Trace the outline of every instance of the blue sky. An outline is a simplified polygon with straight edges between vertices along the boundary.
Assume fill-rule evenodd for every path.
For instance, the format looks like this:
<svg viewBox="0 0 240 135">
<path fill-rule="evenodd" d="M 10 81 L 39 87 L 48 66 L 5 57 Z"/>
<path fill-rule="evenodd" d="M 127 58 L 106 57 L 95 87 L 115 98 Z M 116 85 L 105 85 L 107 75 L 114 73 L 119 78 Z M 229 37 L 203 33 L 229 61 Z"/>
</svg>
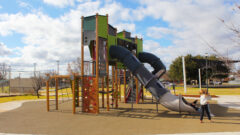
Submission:
<svg viewBox="0 0 240 135">
<path fill-rule="evenodd" d="M 0 63 L 4 62 L 16 68 L 20 66 L 26 70 L 32 70 L 33 63 L 38 63 L 38 70 L 55 70 L 56 60 L 60 60 L 62 73 L 66 70 L 66 65 L 80 56 L 80 42 L 81 38 L 80 31 L 80 17 L 91 15 L 96 13 L 105 14 L 109 14 L 109 21 L 113 26 L 117 27 L 119 31 L 124 29 L 131 32 L 133 36 L 138 36 L 143 38 L 144 42 L 144 51 L 151 52 L 158 56 L 164 63 L 168 67 L 175 58 L 179 56 L 188 54 L 197 55 L 197 54 L 204 55 L 205 53 L 216 54 L 209 46 L 206 42 L 216 49 L 219 55 L 226 56 L 228 50 L 229 57 L 235 59 L 239 59 L 239 48 L 233 40 L 234 36 L 218 18 L 225 19 L 226 24 L 236 23 L 240 22 L 240 14 L 232 11 L 239 3 L 235 0 L 143 0 L 53 0 L 0 0 Z"/>
</svg>

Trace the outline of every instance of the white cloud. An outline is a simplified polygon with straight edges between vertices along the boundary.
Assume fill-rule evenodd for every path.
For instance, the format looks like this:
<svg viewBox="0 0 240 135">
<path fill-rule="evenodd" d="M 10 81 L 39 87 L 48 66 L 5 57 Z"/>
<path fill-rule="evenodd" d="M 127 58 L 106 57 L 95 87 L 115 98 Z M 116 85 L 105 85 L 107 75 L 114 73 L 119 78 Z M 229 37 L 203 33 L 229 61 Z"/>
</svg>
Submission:
<svg viewBox="0 0 240 135">
<path fill-rule="evenodd" d="M 5 32 L 1 33 L 0 34 L 6 36 L 14 32 L 19 33 L 24 35 L 22 40 L 27 45 L 19 50 L 21 56 L 16 58 L 17 59 L 12 59 L 12 62 L 17 62 L 18 59 L 24 65 L 30 65 L 34 62 L 38 62 L 41 65 L 47 65 L 47 63 L 56 62 L 54 61 L 59 60 L 63 62 L 67 62 L 73 60 L 75 57 L 80 56 L 80 18 L 79 21 L 79 26 L 73 27 L 75 26 L 69 26 L 72 24 L 60 19 L 53 19 L 46 15 L 41 13 L 24 15 L 20 13 L 12 15 L 0 15 L 5 19 L 0 22 L 0 29 L 4 29 Z"/>
<path fill-rule="evenodd" d="M 12 50 L 11 52 L 11 49 L 7 48 L 7 46 L 3 43 L 0 42 L 0 56 L 5 56 L 11 54 Z"/>
<path fill-rule="evenodd" d="M 43 0 L 43 2 L 48 4 L 51 5 L 62 8 L 66 6 L 73 6 L 74 4 L 74 0 Z"/>
<path fill-rule="evenodd" d="M 155 0 L 141 0 L 141 6 L 143 15 L 139 17 L 143 19 L 147 16 L 154 18 L 157 22 L 159 18 L 168 23 L 169 26 L 167 28 L 152 26 L 147 29 L 147 36 L 159 39 L 168 37 L 175 37 L 171 39 L 173 44 L 171 46 L 162 48 L 161 46 L 157 49 L 159 53 L 161 52 L 163 58 L 172 57 L 168 60 L 172 60 L 179 55 L 185 55 L 188 53 L 195 55 L 199 54 L 203 54 L 206 52 L 214 54 L 215 52 L 208 46 L 206 42 L 210 43 L 219 53 L 221 55 L 226 56 L 228 51 L 228 55 L 232 58 L 239 59 L 239 52 L 236 51 L 236 44 L 233 43 L 230 37 L 234 36 L 224 25 L 218 18 L 223 18 L 227 21 L 235 24 L 239 24 L 240 20 L 239 14 L 232 14 L 232 4 L 226 4 L 224 0 L 218 0 L 204 1 L 200 0 L 194 1 L 187 1 L 183 0 L 175 1 L 169 1 L 165 0 L 161 1 Z M 238 50 L 240 49 L 238 46 Z"/>
<path fill-rule="evenodd" d="M 118 31 L 126 30 L 127 31 L 131 32 L 135 32 L 135 28 L 136 30 L 135 26 L 136 27 L 134 23 L 117 23 L 119 24 L 115 24 L 114 27 L 116 27 Z"/>
<path fill-rule="evenodd" d="M 22 1 L 17 1 L 20 7 L 27 8 L 33 8 L 30 4 Z"/>
<path fill-rule="evenodd" d="M 165 39 L 167 35 L 168 36 L 173 35 L 175 31 L 168 28 L 163 27 L 159 27 L 153 26 L 154 27 L 149 27 L 147 30 L 147 36 L 159 39 L 165 37 Z"/>
<path fill-rule="evenodd" d="M 7 36 L 12 34 L 19 33 L 24 35 L 22 40 L 26 45 L 18 50 L 18 56 L 13 58 L 5 57 L 0 59 L 2 61 L 8 61 L 12 64 L 25 65 L 32 66 L 35 61 L 39 65 L 52 69 L 56 64 L 56 60 L 60 60 L 60 63 L 65 64 L 76 59 L 80 54 L 81 26 L 81 16 L 86 16 L 98 13 L 104 15 L 109 13 L 109 23 L 116 27 L 119 31 L 124 29 L 133 33 L 131 34 L 136 36 L 135 32 L 140 33 L 136 29 L 136 21 L 142 21 L 147 17 L 155 18 L 156 24 L 159 24 L 159 18 L 168 23 L 169 27 L 163 27 L 158 25 L 154 25 L 148 28 L 142 28 L 142 31 L 147 30 L 144 41 L 144 50 L 155 54 L 160 57 L 167 66 L 178 56 L 190 53 L 194 55 L 199 54 L 203 54 L 206 52 L 212 52 L 203 40 L 207 41 L 214 45 L 222 55 L 226 54 L 226 49 L 231 57 L 239 57 L 238 50 L 229 38 L 232 34 L 228 31 L 218 19 L 222 17 L 228 22 L 240 22 L 239 15 L 232 15 L 231 6 L 227 5 L 221 0 L 204 1 L 200 0 L 194 1 L 170 1 L 164 0 L 160 1 L 148 0 L 140 0 L 140 6 L 133 9 L 127 8 L 117 1 L 112 0 L 108 0 L 104 2 L 100 0 L 93 1 L 89 0 L 79 0 L 75 2 L 72 0 L 44 0 L 45 3 L 60 7 L 72 6 L 75 4 L 79 4 L 58 18 L 52 18 L 46 14 L 44 14 L 40 11 L 26 14 L 19 13 L 15 14 L 0 14 L 0 36 Z M 172 45 L 166 47 L 152 40 L 146 40 L 149 36 L 158 39 L 172 36 Z"/>
<path fill-rule="evenodd" d="M 17 52 L 18 56 L 13 58 L 5 57 L 0 59 L 1 61 L 5 61 L 11 64 L 16 65 L 26 66 L 26 69 L 28 66 L 32 67 L 33 63 L 37 63 L 43 69 L 53 69 L 53 66 L 56 62 L 56 60 L 60 60 L 60 64 L 67 65 L 67 62 L 71 62 L 80 56 L 81 34 L 81 16 L 85 16 L 92 15 L 96 13 L 103 14 L 108 13 L 110 20 L 118 15 L 121 9 L 119 8 L 112 9 L 108 7 L 111 5 L 117 7 L 118 3 L 109 1 L 105 5 L 101 6 L 101 1 L 85 1 L 80 3 L 75 9 L 72 9 L 58 18 L 53 18 L 45 14 L 40 11 L 26 14 L 19 13 L 15 14 L 0 14 L 0 36 L 8 36 L 17 33 L 23 34 L 22 42 L 26 45 L 23 47 L 18 49 Z M 120 18 L 116 21 L 112 19 L 113 27 L 116 24 L 122 27 L 118 29 L 124 29 L 132 31 L 135 31 L 135 24 L 127 22 L 127 15 L 122 14 Z M 89 56 L 84 57 L 89 59 Z M 123 7 L 120 4 L 119 7 Z M 122 18 L 125 21 L 121 21 Z"/>
</svg>

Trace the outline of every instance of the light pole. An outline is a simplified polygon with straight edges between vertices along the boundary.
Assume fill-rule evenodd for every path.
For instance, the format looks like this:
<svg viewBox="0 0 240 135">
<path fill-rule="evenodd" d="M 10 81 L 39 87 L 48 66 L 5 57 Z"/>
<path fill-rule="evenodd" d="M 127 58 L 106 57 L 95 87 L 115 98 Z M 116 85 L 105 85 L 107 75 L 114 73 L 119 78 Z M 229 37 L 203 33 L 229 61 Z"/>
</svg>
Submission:
<svg viewBox="0 0 240 135">
<path fill-rule="evenodd" d="M 59 60 L 55 61 L 57 62 L 57 75 L 59 75 Z"/>
<path fill-rule="evenodd" d="M 34 63 L 34 76 L 36 79 L 36 63 Z"/>
<path fill-rule="evenodd" d="M 208 92 L 208 53 L 205 53 L 206 63 L 206 82 L 207 94 Z"/>
</svg>

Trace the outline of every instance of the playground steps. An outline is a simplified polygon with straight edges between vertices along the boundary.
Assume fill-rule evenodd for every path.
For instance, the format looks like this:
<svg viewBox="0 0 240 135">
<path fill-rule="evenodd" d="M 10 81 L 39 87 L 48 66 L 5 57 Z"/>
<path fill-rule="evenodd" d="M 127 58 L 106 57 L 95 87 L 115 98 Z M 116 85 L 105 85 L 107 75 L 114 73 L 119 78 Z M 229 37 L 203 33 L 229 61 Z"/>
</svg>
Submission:
<svg viewBox="0 0 240 135">
<path fill-rule="evenodd" d="M 133 87 L 131 83 L 129 83 L 127 89 L 126 93 L 126 97 L 125 101 L 126 103 L 130 103 L 134 102 L 135 104 L 136 100 L 136 96 L 138 96 L 138 103 L 141 98 L 142 96 L 142 91 L 140 85 L 138 87 L 138 94 L 136 94 L 136 86 L 135 82 L 133 85 L 134 85 Z"/>
<path fill-rule="evenodd" d="M 133 91 L 131 87 L 128 87 L 127 92 L 128 92 L 127 95 L 126 101 L 127 103 L 136 102 L 136 87 L 134 87 Z"/>
</svg>

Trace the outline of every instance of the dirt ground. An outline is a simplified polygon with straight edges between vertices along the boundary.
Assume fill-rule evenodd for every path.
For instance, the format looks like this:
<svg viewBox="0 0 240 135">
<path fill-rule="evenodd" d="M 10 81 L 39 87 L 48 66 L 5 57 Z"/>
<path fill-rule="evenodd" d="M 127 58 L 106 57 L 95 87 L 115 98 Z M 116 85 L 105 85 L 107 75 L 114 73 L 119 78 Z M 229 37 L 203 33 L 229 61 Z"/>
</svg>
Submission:
<svg viewBox="0 0 240 135">
<path fill-rule="evenodd" d="M 51 106 L 52 111 L 48 112 L 46 110 L 46 102 L 42 101 L 37 102 L 25 102 L 22 107 L 8 112 L 0 113 L 0 133 L 13 133 L 36 134 L 68 135 L 104 135 L 108 134 L 115 135 L 132 135 L 172 133 L 185 133 L 220 132 L 229 132 L 240 131 L 240 115 L 239 110 L 230 109 L 222 107 L 216 104 L 216 102 L 211 102 L 211 112 L 216 115 L 213 119 L 213 123 L 208 122 L 206 116 L 204 119 L 204 123 L 200 123 L 199 116 L 198 114 L 191 114 L 175 112 L 170 111 L 160 105 L 157 114 L 156 109 L 156 104 L 149 103 L 134 105 L 134 110 L 131 109 L 131 104 L 119 103 L 119 109 L 111 109 L 108 113 L 105 108 L 100 110 L 101 113 L 97 115 L 78 112 L 77 114 L 73 115 L 71 109 L 72 101 L 65 102 L 59 105 L 59 110 L 53 110 L 54 106 Z"/>
</svg>

